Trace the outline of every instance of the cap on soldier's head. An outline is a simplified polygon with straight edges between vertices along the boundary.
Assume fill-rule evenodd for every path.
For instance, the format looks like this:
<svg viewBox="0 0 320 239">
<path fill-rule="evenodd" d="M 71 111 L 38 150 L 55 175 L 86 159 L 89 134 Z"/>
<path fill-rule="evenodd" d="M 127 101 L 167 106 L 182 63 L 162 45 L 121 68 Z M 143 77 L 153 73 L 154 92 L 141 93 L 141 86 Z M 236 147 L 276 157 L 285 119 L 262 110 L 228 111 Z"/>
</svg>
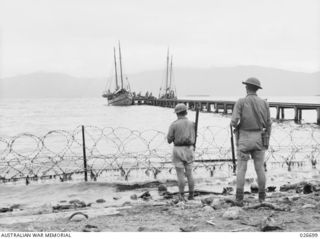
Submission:
<svg viewBox="0 0 320 239">
<path fill-rule="evenodd" d="M 176 105 L 174 111 L 175 113 L 179 113 L 185 111 L 187 111 L 187 108 L 185 104 L 181 103 L 180 103 Z"/>
<path fill-rule="evenodd" d="M 252 77 L 248 78 L 245 82 L 241 82 L 244 84 L 249 85 L 247 84 L 256 86 L 260 89 L 262 89 L 260 81 L 256 78 Z"/>
</svg>

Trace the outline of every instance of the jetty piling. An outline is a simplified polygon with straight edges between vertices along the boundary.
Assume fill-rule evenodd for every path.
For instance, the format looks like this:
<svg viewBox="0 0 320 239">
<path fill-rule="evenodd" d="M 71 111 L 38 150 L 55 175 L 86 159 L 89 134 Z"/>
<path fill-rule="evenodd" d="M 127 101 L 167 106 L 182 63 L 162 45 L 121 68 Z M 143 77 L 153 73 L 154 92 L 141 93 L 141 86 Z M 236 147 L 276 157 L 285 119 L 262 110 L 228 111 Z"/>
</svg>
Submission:
<svg viewBox="0 0 320 239">
<path fill-rule="evenodd" d="M 133 104 L 144 105 L 149 105 L 165 107 L 174 108 L 176 104 L 180 103 L 184 103 L 189 110 L 194 110 L 198 107 L 201 112 L 230 114 L 232 112 L 236 101 L 209 100 L 197 100 L 175 99 L 149 99 L 133 98 Z M 285 120 L 286 118 L 285 112 L 288 108 L 294 110 L 294 122 L 299 123 L 302 121 L 302 112 L 306 110 L 316 110 L 317 114 L 316 124 L 320 125 L 320 104 L 308 103 L 295 103 L 273 102 L 269 102 L 269 108 L 276 108 L 276 120 Z"/>
<path fill-rule="evenodd" d="M 285 108 L 282 108 L 281 111 L 281 118 L 282 120 L 285 119 Z"/>
<path fill-rule="evenodd" d="M 297 124 L 299 121 L 299 111 L 297 107 L 294 107 L 294 113 L 295 117 L 294 115 L 294 120 Z"/>
<path fill-rule="evenodd" d="M 208 102 L 206 106 L 207 108 L 207 112 L 211 112 L 211 104 Z"/>
<path fill-rule="evenodd" d="M 276 108 L 276 119 L 279 120 L 280 118 L 280 108 L 278 105 Z"/>
<path fill-rule="evenodd" d="M 82 127 L 82 135 L 83 145 L 82 143 L 83 149 L 83 154 L 84 170 L 84 179 L 86 183 L 87 181 L 87 162 L 86 153 L 85 138 L 85 129 L 83 124 Z"/>
</svg>

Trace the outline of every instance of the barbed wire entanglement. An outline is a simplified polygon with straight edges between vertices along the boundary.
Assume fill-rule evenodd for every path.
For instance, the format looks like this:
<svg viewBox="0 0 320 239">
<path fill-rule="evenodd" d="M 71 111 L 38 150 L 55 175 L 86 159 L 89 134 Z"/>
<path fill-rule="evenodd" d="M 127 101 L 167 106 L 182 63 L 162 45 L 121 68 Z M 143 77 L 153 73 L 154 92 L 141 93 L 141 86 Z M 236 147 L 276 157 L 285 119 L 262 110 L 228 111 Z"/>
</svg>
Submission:
<svg viewBox="0 0 320 239">
<path fill-rule="evenodd" d="M 79 174 L 82 179 L 84 174 L 88 174 L 89 179 L 94 181 L 100 178 L 106 177 L 110 180 L 119 180 L 142 179 L 166 177 L 174 172 L 171 162 L 172 145 L 167 144 L 165 132 L 154 130 L 139 131 L 126 128 L 101 128 L 94 126 L 79 126 L 73 131 L 57 130 L 51 131 L 40 137 L 29 133 L 20 134 L 10 138 L 0 137 L 0 183 L 25 179 L 27 183 L 31 180 L 52 179 L 63 181 L 71 180 Z M 273 128 L 269 149 L 266 154 L 266 166 L 286 167 L 289 171 L 294 167 L 308 166 L 315 168 L 320 158 L 320 128 L 315 125 L 301 125 L 275 124 Z M 193 171 L 212 177 L 217 170 L 225 170 L 231 174 L 233 171 L 230 127 L 207 126 L 199 129 L 196 151 L 196 160 Z"/>
</svg>

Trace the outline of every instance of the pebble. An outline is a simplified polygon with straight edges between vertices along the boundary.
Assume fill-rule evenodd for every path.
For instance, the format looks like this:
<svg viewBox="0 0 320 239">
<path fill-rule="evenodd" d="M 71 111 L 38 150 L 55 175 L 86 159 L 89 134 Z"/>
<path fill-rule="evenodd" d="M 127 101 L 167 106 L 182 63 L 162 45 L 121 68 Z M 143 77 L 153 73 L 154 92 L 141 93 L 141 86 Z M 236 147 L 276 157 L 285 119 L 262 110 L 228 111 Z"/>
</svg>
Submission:
<svg viewBox="0 0 320 239">
<path fill-rule="evenodd" d="M 104 203 L 107 202 L 103 199 L 98 199 L 97 198 L 96 203 Z"/>
<path fill-rule="evenodd" d="M 138 227 L 137 231 L 140 232 L 147 231 L 149 230 L 145 227 Z"/>
<path fill-rule="evenodd" d="M 201 202 L 205 205 L 211 205 L 213 203 L 214 199 L 214 197 L 210 197 L 202 199 L 201 198 Z"/>
<path fill-rule="evenodd" d="M 301 197 L 298 195 L 295 195 L 291 196 L 286 197 L 291 201 L 295 201 L 299 199 Z"/>
<path fill-rule="evenodd" d="M 100 232 L 99 228 L 97 226 L 88 224 L 86 225 L 85 225 L 84 229 L 81 231 L 86 232 Z"/>
<path fill-rule="evenodd" d="M 312 204 L 304 204 L 306 205 L 302 206 L 303 209 L 312 208 L 316 208 L 316 206 Z"/>
<path fill-rule="evenodd" d="M 162 192 L 161 194 L 159 193 L 161 197 L 162 195 L 164 199 L 172 199 L 173 197 L 173 195 L 168 192 Z"/>
<path fill-rule="evenodd" d="M 259 188 L 257 184 L 255 183 L 254 183 L 250 185 L 250 189 L 251 193 L 258 193 L 259 192 Z"/>
<path fill-rule="evenodd" d="M 203 211 L 207 212 L 211 212 L 214 211 L 213 207 L 209 206 L 205 206 L 204 208 L 203 206 Z"/>
<path fill-rule="evenodd" d="M 85 207 L 87 206 L 85 202 L 83 201 L 81 201 L 77 199 L 69 201 L 69 203 L 75 205 L 76 208 L 80 208 Z"/>
<path fill-rule="evenodd" d="M 6 212 L 13 211 L 13 209 L 11 208 L 0 208 L 0 213 L 5 213 Z"/>
<path fill-rule="evenodd" d="M 288 198 L 290 197 L 284 197 L 279 200 L 281 202 L 290 204 L 292 201 Z"/>
<path fill-rule="evenodd" d="M 43 205 L 42 205 L 37 209 L 35 213 L 38 214 L 43 214 L 52 213 L 52 205 L 50 204 L 45 204 Z"/>
<path fill-rule="evenodd" d="M 185 203 L 181 201 L 180 201 L 175 205 L 178 207 L 182 209 L 186 208 L 185 207 Z"/>
<path fill-rule="evenodd" d="M 242 212 L 244 211 L 239 207 L 230 207 L 230 209 L 229 207 L 223 215 L 223 218 L 231 220 L 238 219 L 240 215 L 241 211 Z"/>
<path fill-rule="evenodd" d="M 214 199 L 211 204 L 212 207 L 217 210 L 218 209 L 219 209 L 223 208 L 222 204 L 224 204 L 218 199 Z"/>
<path fill-rule="evenodd" d="M 264 219 L 261 221 L 260 227 L 260 230 L 264 232 L 267 231 L 272 231 L 282 229 L 279 225 L 279 222 L 275 221 L 273 218 L 269 217 Z"/>
<path fill-rule="evenodd" d="M 140 232 L 148 232 L 163 231 L 161 229 L 154 227 L 147 227 L 141 226 L 139 227 L 138 227 L 137 231 Z"/>
<path fill-rule="evenodd" d="M 222 194 L 228 194 L 234 191 L 235 190 L 231 187 L 224 187 L 223 190 Z"/>
<path fill-rule="evenodd" d="M 180 227 L 180 230 L 183 232 L 192 232 L 200 230 L 199 229 L 196 225 L 192 225 L 190 226 Z"/>
<path fill-rule="evenodd" d="M 137 200 L 138 198 L 139 197 L 135 194 L 134 194 L 129 197 L 133 200 Z"/>
<path fill-rule="evenodd" d="M 304 185 L 303 189 L 303 193 L 305 194 L 309 194 L 313 192 L 313 185 L 309 184 L 305 184 L 307 185 Z"/>
<path fill-rule="evenodd" d="M 267 188 L 267 192 L 275 192 L 276 186 L 270 186 L 268 187 Z"/>
<path fill-rule="evenodd" d="M 74 200 L 70 200 L 69 203 L 72 204 L 79 204 L 82 202 L 80 200 L 76 199 Z"/>
<path fill-rule="evenodd" d="M 147 191 L 145 192 L 141 195 L 138 197 L 141 198 L 144 200 L 148 200 L 152 198 L 150 193 L 151 192 Z"/>
<path fill-rule="evenodd" d="M 52 207 L 53 210 L 65 210 L 73 208 L 75 208 L 75 206 L 73 204 L 61 205 L 58 204 L 58 205 Z"/>
<path fill-rule="evenodd" d="M 70 221 L 79 222 L 85 220 L 87 220 L 88 216 L 85 214 L 81 214 L 83 213 L 79 214 L 81 213 L 75 215 L 69 219 Z"/>
<path fill-rule="evenodd" d="M 14 204 L 9 207 L 12 209 L 18 209 L 22 206 L 19 204 Z"/>
<path fill-rule="evenodd" d="M 127 201 L 126 201 L 121 205 L 124 206 L 131 206 L 132 205 L 131 202 Z"/>
<path fill-rule="evenodd" d="M 160 192 L 164 192 L 162 191 L 167 192 L 167 188 L 164 184 L 160 184 L 158 188 L 159 193 Z"/>
</svg>

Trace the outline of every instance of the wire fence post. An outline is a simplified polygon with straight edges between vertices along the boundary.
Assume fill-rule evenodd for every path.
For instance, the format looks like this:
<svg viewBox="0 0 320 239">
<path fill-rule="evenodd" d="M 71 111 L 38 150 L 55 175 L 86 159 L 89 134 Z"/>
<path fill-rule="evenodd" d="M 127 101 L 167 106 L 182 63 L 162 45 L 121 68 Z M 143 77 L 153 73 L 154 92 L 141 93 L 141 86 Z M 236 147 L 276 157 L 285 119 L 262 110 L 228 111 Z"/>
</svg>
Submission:
<svg viewBox="0 0 320 239">
<path fill-rule="evenodd" d="M 233 173 L 236 173 L 236 164 L 235 155 L 234 142 L 233 133 L 233 129 L 231 125 L 230 126 L 230 130 L 231 136 L 230 141 L 231 139 L 231 147 L 232 155 L 233 169 Z"/>
<path fill-rule="evenodd" d="M 86 183 L 87 181 L 87 162 L 86 153 L 85 138 L 85 129 L 83 125 L 82 126 L 82 133 L 83 149 L 83 153 L 84 169 L 84 179 Z"/>
<path fill-rule="evenodd" d="M 196 144 L 198 131 L 198 127 L 199 115 L 199 109 L 200 108 L 196 107 L 196 111 L 195 124 L 195 136 L 194 149 L 196 148 Z"/>
</svg>

